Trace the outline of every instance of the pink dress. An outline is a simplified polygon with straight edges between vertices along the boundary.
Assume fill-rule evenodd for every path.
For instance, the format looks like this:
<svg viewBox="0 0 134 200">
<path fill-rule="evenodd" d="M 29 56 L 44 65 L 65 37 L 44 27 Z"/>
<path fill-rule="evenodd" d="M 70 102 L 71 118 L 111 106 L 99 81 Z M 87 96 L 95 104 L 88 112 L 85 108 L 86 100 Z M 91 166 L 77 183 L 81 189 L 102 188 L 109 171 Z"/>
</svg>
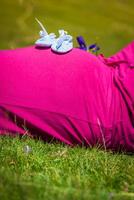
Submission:
<svg viewBox="0 0 134 200">
<path fill-rule="evenodd" d="M 40 137 L 48 141 L 55 139 L 70 145 L 85 145 L 90 147 L 97 146 L 116 151 L 123 150 L 129 152 L 134 152 L 134 41 L 125 48 L 110 58 L 103 57 L 103 55 L 95 56 L 82 50 L 74 48 L 71 52 L 63 55 L 59 55 L 52 52 L 51 49 L 38 49 L 33 46 L 29 47 L 12 50 L 1 50 L 0 53 L 0 134 L 5 134 L 10 133 L 14 135 L 19 134 L 26 134 L 27 129 L 31 135 Z"/>
</svg>

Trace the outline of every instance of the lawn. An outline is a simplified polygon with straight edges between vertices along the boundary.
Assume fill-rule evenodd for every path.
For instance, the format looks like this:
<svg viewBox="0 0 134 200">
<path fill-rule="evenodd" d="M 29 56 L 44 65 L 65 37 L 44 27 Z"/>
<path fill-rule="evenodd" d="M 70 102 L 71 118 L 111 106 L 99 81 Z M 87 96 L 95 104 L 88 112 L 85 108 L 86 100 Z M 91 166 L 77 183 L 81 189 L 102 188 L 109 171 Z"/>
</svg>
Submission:
<svg viewBox="0 0 134 200">
<path fill-rule="evenodd" d="M 0 161 L 1 165 L 0 170 L 0 200 L 6 199 L 15 200 L 22 199 L 35 200 L 40 199 L 38 200 L 47 199 L 45 200 L 59 199 L 78 200 L 76 199 L 91 200 L 125 200 L 134 199 L 134 159 L 132 155 L 116 154 L 109 152 L 102 151 L 95 148 L 93 149 L 76 147 L 72 148 L 63 144 L 53 143 L 47 144 L 42 141 L 30 139 L 26 136 L 20 139 L 18 137 L 14 138 L 8 137 L 0 137 Z"/>
<path fill-rule="evenodd" d="M 84 200 L 134 200 L 134 159 L 133 155 L 128 155 L 110 152 L 106 152 L 97 148 L 92 149 L 81 147 L 72 148 L 66 145 L 59 143 L 44 143 L 43 141 L 34 139 L 24 136 L 20 139 L 18 136 L 13 138 L 8 136 L 4 137 L 0 137 L 0 200 L 17 200 L 21 199 L 28 200 L 58 200 L 75 200 L 79 199 Z M 104 0 L 62 0 L 64 1 L 56 0 L 1 0 L 0 5 L 0 22 L 1 26 L 0 37 L 0 49 L 11 49 L 28 45 L 33 45 L 38 36 L 40 28 L 36 22 L 35 17 L 42 21 L 49 32 L 54 32 L 58 34 L 58 30 L 62 28 L 66 30 L 74 36 L 74 46 L 77 46 L 75 36 L 82 35 L 89 44 L 96 42 L 100 45 L 102 53 L 108 56 L 113 54 L 125 45 L 133 40 L 134 36 L 134 1 L 130 0 L 114 0 L 110 1 Z"/>
</svg>

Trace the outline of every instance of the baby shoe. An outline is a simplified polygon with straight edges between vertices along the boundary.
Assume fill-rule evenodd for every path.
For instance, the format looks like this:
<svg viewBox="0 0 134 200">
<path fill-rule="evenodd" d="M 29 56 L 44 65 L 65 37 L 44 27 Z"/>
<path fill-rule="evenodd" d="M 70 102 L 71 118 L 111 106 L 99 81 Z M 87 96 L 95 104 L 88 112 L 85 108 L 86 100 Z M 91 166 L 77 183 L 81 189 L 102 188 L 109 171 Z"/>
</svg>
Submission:
<svg viewBox="0 0 134 200">
<path fill-rule="evenodd" d="M 42 24 L 38 19 L 35 20 L 38 22 L 42 29 L 39 34 L 40 34 L 40 38 L 35 42 L 35 45 L 38 47 L 51 47 L 51 46 L 56 39 L 56 35 L 53 33 L 48 34 L 46 30 Z"/>
<path fill-rule="evenodd" d="M 72 50 L 73 48 L 73 44 L 72 40 L 73 38 L 72 36 L 67 34 L 67 32 L 63 30 L 59 30 L 59 38 L 56 39 L 53 43 L 51 47 L 52 51 L 56 52 L 57 53 L 66 53 Z"/>
</svg>

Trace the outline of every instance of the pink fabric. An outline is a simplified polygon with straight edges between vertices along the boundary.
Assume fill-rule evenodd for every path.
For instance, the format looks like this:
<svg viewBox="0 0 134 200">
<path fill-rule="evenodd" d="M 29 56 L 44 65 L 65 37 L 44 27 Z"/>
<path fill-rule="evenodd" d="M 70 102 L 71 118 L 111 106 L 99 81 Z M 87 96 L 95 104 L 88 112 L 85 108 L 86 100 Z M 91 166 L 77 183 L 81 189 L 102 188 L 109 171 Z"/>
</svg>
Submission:
<svg viewBox="0 0 134 200">
<path fill-rule="evenodd" d="M 96 145 L 102 146 L 107 149 L 129 151 L 134 152 L 134 65 L 134 41 L 118 53 L 108 58 L 101 55 L 97 57 L 89 53 L 75 48 L 70 52 L 63 55 L 59 55 L 51 52 L 51 49 L 38 49 L 33 46 L 29 47 L 12 50 L 1 50 L 0 53 L 0 134 L 5 134 L 9 132 L 13 134 L 26 134 L 26 127 L 31 134 L 41 136 L 45 140 L 54 138 L 71 145 L 82 144 L 92 147 Z"/>
</svg>

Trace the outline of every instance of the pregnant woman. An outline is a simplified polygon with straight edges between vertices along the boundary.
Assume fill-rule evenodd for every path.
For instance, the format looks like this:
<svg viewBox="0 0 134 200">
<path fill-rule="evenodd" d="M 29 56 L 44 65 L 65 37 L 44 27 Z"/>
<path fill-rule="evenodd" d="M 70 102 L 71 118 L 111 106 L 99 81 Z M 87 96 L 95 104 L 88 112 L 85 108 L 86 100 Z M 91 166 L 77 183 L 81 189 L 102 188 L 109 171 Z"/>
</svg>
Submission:
<svg viewBox="0 0 134 200">
<path fill-rule="evenodd" d="M 2 135 L 11 133 L 13 135 L 19 134 L 21 135 L 26 134 L 27 129 L 31 135 L 40 137 L 48 141 L 55 139 L 70 145 L 85 145 L 90 147 L 97 146 L 116 151 L 134 152 L 134 42 L 133 42 L 110 58 L 106 58 L 101 55 L 97 56 L 77 48 L 74 48 L 66 54 L 57 54 L 49 48 L 40 48 L 33 46 L 12 50 L 0 50 L 0 134 Z"/>
</svg>

